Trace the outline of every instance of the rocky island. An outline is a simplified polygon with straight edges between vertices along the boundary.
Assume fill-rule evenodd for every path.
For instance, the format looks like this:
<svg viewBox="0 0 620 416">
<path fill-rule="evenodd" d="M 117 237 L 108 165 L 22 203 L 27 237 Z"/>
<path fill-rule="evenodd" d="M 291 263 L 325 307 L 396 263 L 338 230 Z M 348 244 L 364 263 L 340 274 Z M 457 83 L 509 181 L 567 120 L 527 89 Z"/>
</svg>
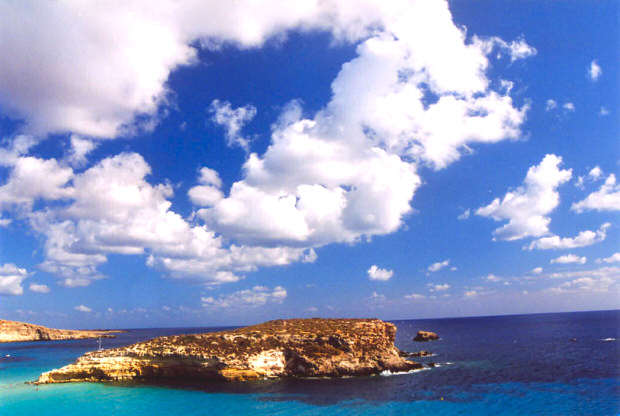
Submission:
<svg viewBox="0 0 620 416">
<path fill-rule="evenodd" d="M 0 320 L 0 342 L 21 342 L 38 341 L 61 340 L 86 339 L 93 338 L 110 338 L 115 337 L 114 332 L 122 332 L 120 331 L 103 331 L 81 330 L 71 330 L 53 329 L 42 326 L 19 322 L 6 320 Z"/>
<path fill-rule="evenodd" d="M 395 325 L 376 319 L 293 319 L 272 321 L 235 330 L 213 333 L 162 337 L 120 348 L 88 352 L 71 365 L 44 373 L 38 379 L 38 384 L 87 381 L 96 382 L 129 380 L 180 379 L 241 381 L 269 378 L 298 377 L 332 377 L 374 375 L 384 371 L 399 372 L 422 369 L 423 365 L 403 359 L 394 345 L 396 329 Z"/>
</svg>

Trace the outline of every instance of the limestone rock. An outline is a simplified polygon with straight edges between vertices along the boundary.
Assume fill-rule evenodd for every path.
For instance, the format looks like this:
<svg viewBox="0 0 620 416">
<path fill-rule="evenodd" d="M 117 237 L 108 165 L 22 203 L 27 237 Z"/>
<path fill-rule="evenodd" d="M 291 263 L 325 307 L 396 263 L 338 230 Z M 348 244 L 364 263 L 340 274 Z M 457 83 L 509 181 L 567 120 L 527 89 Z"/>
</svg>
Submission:
<svg viewBox="0 0 620 416">
<path fill-rule="evenodd" d="M 424 342 L 434 340 L 439 340 L 439 338 L 437 334 L 433 332 L 423 331 L 418 331 L 417 335 L 413 338 L 413 341 L 420 342 Z"/>
<path fill-rule="evenodd" d="M 42 326 L 13 321 L 4 320 L 0 320 L 0 342 L 21 342 L 36 341 L 59 340 L 83 339 L 104 337 L 109 338 L 116 337 L 111 333 L 120 331 L 101 331 L 79 330 L 64 330 L 47 328 Z"/>
<path fill-rule="evenodd" d="M 278 320 L 235 330 L 213 333 L 162 337 L 121 348 L 89 352 L 70 365 L 42 374 L 37 383 L 51 383 L 81 381 L 105 381 L 171 378 L 194 379 L 213 379 L 237 381 L 287 377 L 335 377 L 379 374 L 384 371 L 398 372 L 424 368 L 421 364 L 405 360 L 394 345 L 396 326 L 376 319 L 294 319 L 290 320 Z"/>
</svg>

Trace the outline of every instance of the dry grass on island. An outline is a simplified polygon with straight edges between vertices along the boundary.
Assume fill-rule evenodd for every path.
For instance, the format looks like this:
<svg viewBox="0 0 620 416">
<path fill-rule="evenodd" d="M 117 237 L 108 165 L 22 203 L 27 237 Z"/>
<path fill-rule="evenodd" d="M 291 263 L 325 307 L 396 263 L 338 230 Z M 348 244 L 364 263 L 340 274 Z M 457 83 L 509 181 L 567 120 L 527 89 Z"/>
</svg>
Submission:
<svg viewBox="0 0 620 416">
<path fill-rule="evenodd" d="M 395 325 L 376 319 L 315 319 L 278 320 L 234 330 L 212 333 L 161 337 L 120 348 L 89 352 L 70 365 L 42 374 L 38 380 L 39 384 L 88 381 L 95 382 L 137 380 L 182 379 L 238 381 L 290 377 L 334 377 L 374 375 L 385 371 L 400 372 L 423 369 L 424 365 L 403 359 L 394 344 L 396 329 Z"/>
</svg>

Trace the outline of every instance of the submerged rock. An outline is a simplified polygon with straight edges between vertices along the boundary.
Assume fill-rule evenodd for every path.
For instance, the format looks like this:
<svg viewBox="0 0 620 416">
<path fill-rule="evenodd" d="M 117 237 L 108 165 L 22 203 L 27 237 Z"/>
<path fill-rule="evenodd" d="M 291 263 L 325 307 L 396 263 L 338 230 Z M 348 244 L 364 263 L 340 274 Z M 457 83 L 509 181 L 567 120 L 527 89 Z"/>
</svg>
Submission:
<svg viewBox="0 0 620 416">
<path fill-rule="evenodd" d="M 420 342 L 424 342 L 434 340 L 438 340 L 440 339 L 437 334 L 433 332 L 423 331 L 418 331 L 417 335 L 413 338 L 413 341 Z"/>
<path fill-rule="evenodd" d="M 112 338 L 116 336 L 111 333 L 123 331 L 102 331 L 80 330 L 70 330 L 54 329 L 32 324 L 6 320 L 0 320 L 0 342 L 21 342 L 38 341 L 61 340 L 83 339 L 94 338 Z"/>
<path fill-rule="evenodd" d="M 424 368 L 421 364 L 405 360 L 394 345 L 396 326 L 376 319 L 294 319 L 290 320 L 278 320 L 235 330 L 213 333 L 162 337 L 120 348 L 86 353 L 74 363 L 57 370 L 43 373 L 36 383 L 52 383 L 90 381 L 94 382 L 124 380 L 173 378 L 194 379 L 213 379 L 237 381 L 287 377 L 331 377 L 372 375 L 386 371 L 399 372 Z"/>
</svg>

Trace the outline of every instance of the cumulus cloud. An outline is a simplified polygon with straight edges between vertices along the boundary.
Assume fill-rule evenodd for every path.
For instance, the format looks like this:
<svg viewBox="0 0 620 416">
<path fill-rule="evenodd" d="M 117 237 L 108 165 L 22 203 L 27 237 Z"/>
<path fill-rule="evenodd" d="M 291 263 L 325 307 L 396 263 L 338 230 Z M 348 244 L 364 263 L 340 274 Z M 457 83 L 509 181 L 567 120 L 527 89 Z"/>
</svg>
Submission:
<svg viewBox="0 0 620 416">
<path fill-rule="evenodd" d="M 551 154 L 545 156 L 540 164 L 529 169 L 522 186 L 513 191 L 507 192 L 503 199 L 497 198 L 490 204 L 480 208 L 476 211 L 476 215 L 492 218 L 497 221 L 508 220 L 508 223 L 494 231 L 494 239 L 511 241 L 529 237 L 538 237 L 549 233 L 548 226 L 551 220 L 546 215 L 553 211 L 559 204 L 559 194 L 556 189 L 571 178 L 571 170 L 562 170 L 558 167 L 563 163 L 561 157 Z"/>
<path fill-rule="evenodd" d="M 509 44 L 506 44 L 510 54 L 511 62 L 521 59 L 523 59 L 535 56 L 537 54 L 537 50 L 532 46 L 527 44 L 523 38 L 513 41 Z"/>
<path fill-rule="evenodd" d="M 448 259 L 442 262 L 437 262 L 428 267 L 428 269 L 426 269 L 430 272 L 436 272 L 448 266 L 450 262 L 450 259 Z"/>
<path fill-rule="evenodd" d="M 547 289 L 547 292 L 559 294 L 570 292 L 586 294 L 590 292 L 617 293 L 620 288 L 620 268 L 616 267 L 605 267 L 597 269 L 575 272 L 555 273 L 552 277 L 572 280 Z"/>
<path fill-rule="evenodd" d="M 222 182 L 218 173 L 214 170 L 206 167 L 200 168 L 200 175 L 198 179 L 199 185 L 194 187 L 189 190 L 188 194 L 193 204 L 199 206 L 210 206 L 214 205 L 221 200 L 224 196 L 221 190 Z"/>
<path fill-rule="evenodd" d="M 316 114 L 304 118 L 300 103 L 290 103 L 273 127 L 270 146 L 263 154 L 250 153 L 243 167 L 243 177 L 224 195 L 218 174 L 207 166 L 201 169 L 198 184 L 189 191 L 189 198 L 198 209 L 191 223 L 171 209 L 172 186 L 147 182 L 150 167 L 139 154 L 125 153 L 104 159 L 80 174 L 52 159 L 45 160 L 27 156 L 27 140 L 3 162 L 10 170 L 8 181 L 0 189 L 0 208 L 31 211 L 35 201 L 63 201 L 27 216 L 34 230 L 43 236 L 46 260 L 40 267 L 59 276 L 66 286 L 83 286 L 103 277 L 98 270 L 110 254 L 145 255 L 148 265 L 167 271 L 174 278 L 191 277 L 207 283 L 233 282 L 259 267 L 314 260 L 317 254 L 311 248 L 338 242 L 352 243 L 395 232 L 412 211 L 411 201 L 422 182 L 417 170 L 421 164 L 440 170 L 467 154 L 475 144 L 517 139 L 529 106 L 517 107 L 510 96 L 509 81 L 488 78 L 489 57 L 495 47 L 509 52 L 512 60 L 534 55 L 534 50 L 521 39 L 511 42 L 470 38 L 454 24 L 446 2 L 294 2 L 271 1 L 262 4 L 242 0 L 232 7 L 227 4 L 162 1 L 155 6 L 143 0 L 132 0 L 113 6 L 97 2 L 56 2 L 43 7 L 31 1 L 7 3 L 0 18 L 0 31 L 3 35 L 3 58 L 0 62 L 0 107 L 9 114 L 22 119 L 24 131 L 35 136 L 67 132 L 73 134 L 68 162 L 81 167 L 98 139 L 130 135 L 155 126 L 171 94 L 166 83 L 171 72 L 179 67 L 197 62 L 196 47 L 216 50 L 226 44 L 239 48 L 260 47 L 264 42 L 293 30 L 331 32 L 336 40 L 357 43 L 357 57 L 344 65 L 332 84 L 332 100 Z M 228 142 L 248 147 L 240 129 L 257 113 L 253 106 L 236 108 L 217 100 L 210 106 L 216 122 L 226 127 Z"/>
<path fill-rule="evenodd" d="M 373 265 L 367 271 L 369 279 L 372 280 L 386 281 L 390 279 L 393 275 L 393 271 L 391 270 L 383 269 L 379 268 L 375 265 Z"/>
<path fill-rule="evenodd" d="M 597 166 L 590 170 L 590 171 L 588 174 L 589 177 L 594 180 L 598 180 L 603 174 L 603 173 L 602 169 L 598 166 Z"/>
<path fill-rule="evenodd" d="M 76 135 L 72 135 L 70 140 L 71 144 L 71 148 L 66 157 L 67 162 L 74 167 L 81 167 L 87 164 L 87 155 L 93 151 L 98 145 L 95 141 L 82 138 Z"/>
<path fill-rule="evenodd" d="M 80 305 L 76 307 L 74 307 L 74 310 L 81 312 L 88 313 L 92 312 L 92 309 L 84 305 Z"/>
<path fill-rule="evenodd" d="M 65 199 L 71 196 L 72 190 L 68 183 L 74 174 L 71 168 L 61 166 L 56 159 L 42 159 L 28 156 L 26 157 L 19 157 L 9 162 L 10 172 L 5 182 L 0 188 L 0 210 L 14 209 L 23 213 L 31 211 L 35 202 L 39 200 L 47 200 L 51 201 Z"/>
<path fill-rule="evenodd" d="M 616 252 L 618 253 L 615 253 L 609 257 L 596 260 L 596 263 L 603 263 L 601 262 L 609 263 L 613 263 L 620 262 L 620 252 Z"/>
<path fill-rule="evenodd" d="M 385 302 L 386 298 L 386 296 L 382 294 L 380 294 L 375 291 L 375 292 L 372 293 L 370 297 L 370 301 L 373 302 L 378 303 Z"/>
<path fill-rule="evenodd" d="M 18 268 L 15 264 L 7 263 L 0 266 L 0 294 L 7 295 L 23 295 L 23 289 L 22 282 L 29 276 L 25 268 Z"/>
<path fill-rule="evenodd" d="M 428 284 L 427 287 L 428 287 L 430 292 L 434 292 L 445 291 L 449 289 L 451 285 L 447 284 Z"/>
<path fill-rule="evenodd" d="M 614 174 L 610 174 L 599 190 L 592 193 L 583 200 L 572 204 L 571 209 L 579 213 L 580 213 L 586 210 L 609 211 L 616 211 L 620 210 L 620 185 L 616 185 L 616 178 Z"/>
<path fill-rule="evenodd" d="M 557 108 L 558 106 L 557 102 L 555 100 L 551 99 L 547 100 L 545 110 L 546 111 L 550 111 Z"/>
<path fill-rule="evenodd" d="M 404 296 L 405 299 L 416 300 L 421 300 L 426 298 L 427 297 L 421 294 L 412 293 Z"/>
<path fill-rule="evenodd" d="M 488 274 L 484 279 L 490 282 L 499 282 L 503 280 L 499 277 L 493 274 Z"/>
<path fill-rule="evenodd" d="M 250 308 L 255 308 L 263 306 L 269 303 L 282 303 L 287 296 L 287 292 L 282 286 L 277 286 L 271 290 L 263 286 L 255 286 L 254 288 L 232 293 L 228 295 L 221 295 L 217 298 L 211 297 L 201 297 L 203 307 L 210 309 Z"/>
<path fill-rule="evenodd" d="M 572 102 L 568 102 L 563 105 L 564 110 L 568 112 L 574 112 L 575 110 L 575 106 Z"/>
<path fill-rule="evenodd" d="M 34 292 L 41 293 L 48 293 L 50 292 L 50 288 L 46 285 L 42 284 L 32 283 L 29 286 L 29 290 Z"/>
<path fill-rule="evenodd" d="M 532 250 L 537 249 L 541 250 L 554 249 L 570 249 L 587 246 L 604 241 L 606 237 L 607 229 L 612 225 L 609 223 L 605 223 L 595 232 L 588 230 L 580 232 L 575 238 L 561 238 L 558 236 L 543 237 L 530 243 L 529 245 L 524 247 L 524 249 Z"/>
<path fill-rule="evenodd" d="M 130 133 L 138 128 L 151 128 L 157 121 L 160 107 L 170 98 L 166 82 L 173 69 L 196 62 L 196 47 L 216 49 L 227 42 L 241 48 L 261 46 L 268 39 L 293 29 L 314 29 L 330 31 L 339 39 L 354 41 L 370 36 L 373 30 L 382 29 L 404 40 L 422 40 L 421 34 L 432 36 L 441 46 L 420 48 L 415 57 L 421 70 L 425 65 L 435 84 L 445 90 L 457 90 L 466 85 L 482 90 L 478 71 L 486 68 L 486 60 L 478 47 L 464 48 L 461 32 L 452 24 L 446 3 L 371 2 L 354 6 L 349 2 L 303 2 L 294 4 L 275 0 L 260 4 L 243 0 L 233 7 L 216 2 L 198 3 L 160 2 L 156 7 L 144 0 L 131 0 L 114 6 L 98 2 L 58 2 L 42 6 L 35 2 L 8 2 L 3 8 L 0 29 L 3 34 L 3 59 L 0 65 L 0 87 L 3 91 L 0 103 L 1 107 L 27 120 L 27 131 L 40 135 L 52 132 L 73 132 L 84 136 L 108 138 Z M 521 39 L 510 44 L 511 60 L 530 54 L 532 49 Z M 461 63 L 460 71 L 447 71 L 449 63 L 444 53 Z M 29 50 L 28 58 L 24 57 L 23 50 Z"/>
<path fill-rule="evenodd" d="M 591 81 L 597 81 L 600 76 L 602 75 L 602 71 L 601 67 L 597 64 L 596 60 L 593 60 L 590 65 L 588 70 L 588 74 Z"/>
<path fill-rule="evenodd" d="M 578 264 L 585 264 L 588 258 L 584 257 L 580 257 L 574 254 L 567 254 L 551 260 L 550 263 L 565 264 L 577 263 Z"/>
<path fill-rule="evenodd" d="M 209 112 L 213 114 L 211 120 L 225 129 L 226 133 L 226 141 L 229 147 L 239 146 L 247 151 L 251 140 L 241 135 L 241 130 L 247 123 L 253 119 L 256 114 L 257 110 L 254 106 L 248 105 L 234 109 L 229 102 L 221 102 L 217 99 L 212 102 L 209 108 Z"/>
</svg>

